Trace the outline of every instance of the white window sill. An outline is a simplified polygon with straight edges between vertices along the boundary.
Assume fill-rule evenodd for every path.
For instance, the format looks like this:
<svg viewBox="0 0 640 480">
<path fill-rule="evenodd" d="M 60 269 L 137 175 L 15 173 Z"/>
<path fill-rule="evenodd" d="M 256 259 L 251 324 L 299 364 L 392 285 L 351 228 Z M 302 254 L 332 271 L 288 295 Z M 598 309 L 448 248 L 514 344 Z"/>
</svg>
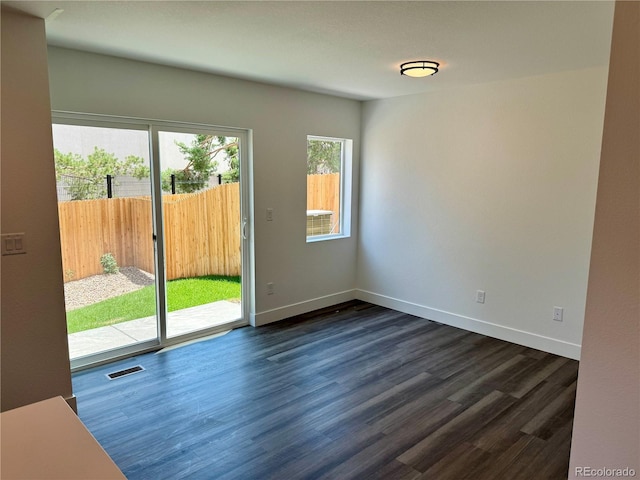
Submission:
<svg viewBox="0 0 640 480">
<path fill-rule="evenodd" d="M 332 234 L 330 235 L 323 235 L 307 236 L 306 239 L 307 243 L 314 243 L 318 242 L 331 240 L 345 238 L 349 238 L 350 236 L 351 235 L 343 234 Z"/>
</svg>

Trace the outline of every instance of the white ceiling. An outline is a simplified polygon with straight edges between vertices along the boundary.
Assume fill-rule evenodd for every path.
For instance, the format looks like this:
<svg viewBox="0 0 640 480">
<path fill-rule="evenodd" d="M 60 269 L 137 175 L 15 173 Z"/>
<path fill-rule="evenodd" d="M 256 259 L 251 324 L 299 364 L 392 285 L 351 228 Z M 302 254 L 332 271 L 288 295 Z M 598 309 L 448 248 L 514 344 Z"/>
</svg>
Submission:
<svg viewBox="0 0 640 480">
<path fill-rule="evenodd" d="M 48 42 L 52 45 L 118 56 L 365 100 L 390 97 L 461 85 L 480 83 L 608 64 L 613 8 L 612 1 L 443 1 L 285 1 L 281 2 L 267 1 L 4 1 L 8 6 L 45 19 L 57 7 L 65 11 L 46 23 Z M 441 71 L 433 77 L 418 79 L 399 76 L 399 64 L 414 59 L 431 59 L 441 63 Z"/>
</svg>

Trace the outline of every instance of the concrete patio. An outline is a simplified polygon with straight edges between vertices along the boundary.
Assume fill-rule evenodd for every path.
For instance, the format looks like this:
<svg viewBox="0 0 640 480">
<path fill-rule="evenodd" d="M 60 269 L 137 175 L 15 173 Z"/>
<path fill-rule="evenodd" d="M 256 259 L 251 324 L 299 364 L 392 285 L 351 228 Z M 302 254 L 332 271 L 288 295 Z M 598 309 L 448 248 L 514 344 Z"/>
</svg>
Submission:
<svg viewBox="0 0 640 480">
<path fill-rule="evenodd" d="M 144 341 L 155 339 L 157 335 L 157 326 L 156 317 L 152 316 L 85 331 L 75 333 L 68 335 L 70 356 L 71 359 Z M 167 327 L 167 337 L 174 337 L 187 333 L 228 323 L 241 318 L 241 304 L 224 300 L 216 302 L 175 311 L 168 314 Z"/>
</svg>

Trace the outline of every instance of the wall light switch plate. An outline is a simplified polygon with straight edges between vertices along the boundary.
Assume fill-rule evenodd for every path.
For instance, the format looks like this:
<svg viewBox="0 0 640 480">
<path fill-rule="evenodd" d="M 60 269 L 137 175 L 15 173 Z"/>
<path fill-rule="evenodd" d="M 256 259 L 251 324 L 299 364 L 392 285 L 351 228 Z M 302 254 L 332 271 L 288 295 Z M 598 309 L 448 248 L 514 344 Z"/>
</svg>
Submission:
<svg viewBox="0 0 640 480">
<path fill-rule="evenodd" d="M 477 290 L 476 295 L 476 302 L 481 304 L 485 303 L 485 291 L 479 290 Z"/>
<path fill-rule="evenodd" d="M 2 256 L 9 255 L 26 254 L 26 250 L 25 233 L 15 233 L 11 234 L 1 234 L 1 244 Z"/>
</svg>

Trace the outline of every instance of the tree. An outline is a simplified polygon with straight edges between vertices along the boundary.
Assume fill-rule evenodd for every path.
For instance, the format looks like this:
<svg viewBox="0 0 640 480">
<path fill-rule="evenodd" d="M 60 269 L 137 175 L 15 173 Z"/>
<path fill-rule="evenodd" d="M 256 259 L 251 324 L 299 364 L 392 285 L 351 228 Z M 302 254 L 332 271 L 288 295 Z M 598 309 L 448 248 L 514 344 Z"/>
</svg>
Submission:
<svg viewBox="0 0 640 480">
<path fill-rule="evenodd" d="M 239 180 L 238 142 L 223 136 L 197 134 L 189 146 L 182 142 L 175 142 L 187 161 L 187 165 L 182 169 L 166 169 L 161 173 L 162 189 L 166 191 L 171 191 L 171 176 L 175 174 L 176 192 L 181 193 L 190 193 L 204 188 L 212 175 L 216 173 L 218 166 L 218 162 L 215 158 L 224 151 L 230 163 L 231 169 L 223 174 L 223 179 L 228 183 Z"/>
<path fill-rule="evenodd" d="M 310 139 L 308 142 L 307 153 L 308 157 L 307 162 L 307 175 L 318 174 L 338 173 L 341 169 L 341 153 L 342 143 L 337 141 Z"/>
<path fill-rule="evenodd" d="M 238 153 L 238 144 L 237 140 L 226 144 L 227 140 L 224 136 L 220 138 L 225 138 L 225 150 L 229 163 L 229 170 L 222 174 L 223 183 L 236 183 L 240 181 L 240 163 Z"/>
<path fill-rule="evenodd" d="M 130 175 L 139 179 L 148 177 L 150 172 L 143 158 L 130 155 L 120 161 L 115 155 L 95 146 L 93 152 L 85 158 L 78 154 L 70 153 L 63 153 L 54 148 L 54 156 L 56 176 L 56 180 L 65 182 L 67 191 L 70 195 L 72 200 L 80 200 L 102 198 L 107 196 L 106 175 Z"/>
</svg>

